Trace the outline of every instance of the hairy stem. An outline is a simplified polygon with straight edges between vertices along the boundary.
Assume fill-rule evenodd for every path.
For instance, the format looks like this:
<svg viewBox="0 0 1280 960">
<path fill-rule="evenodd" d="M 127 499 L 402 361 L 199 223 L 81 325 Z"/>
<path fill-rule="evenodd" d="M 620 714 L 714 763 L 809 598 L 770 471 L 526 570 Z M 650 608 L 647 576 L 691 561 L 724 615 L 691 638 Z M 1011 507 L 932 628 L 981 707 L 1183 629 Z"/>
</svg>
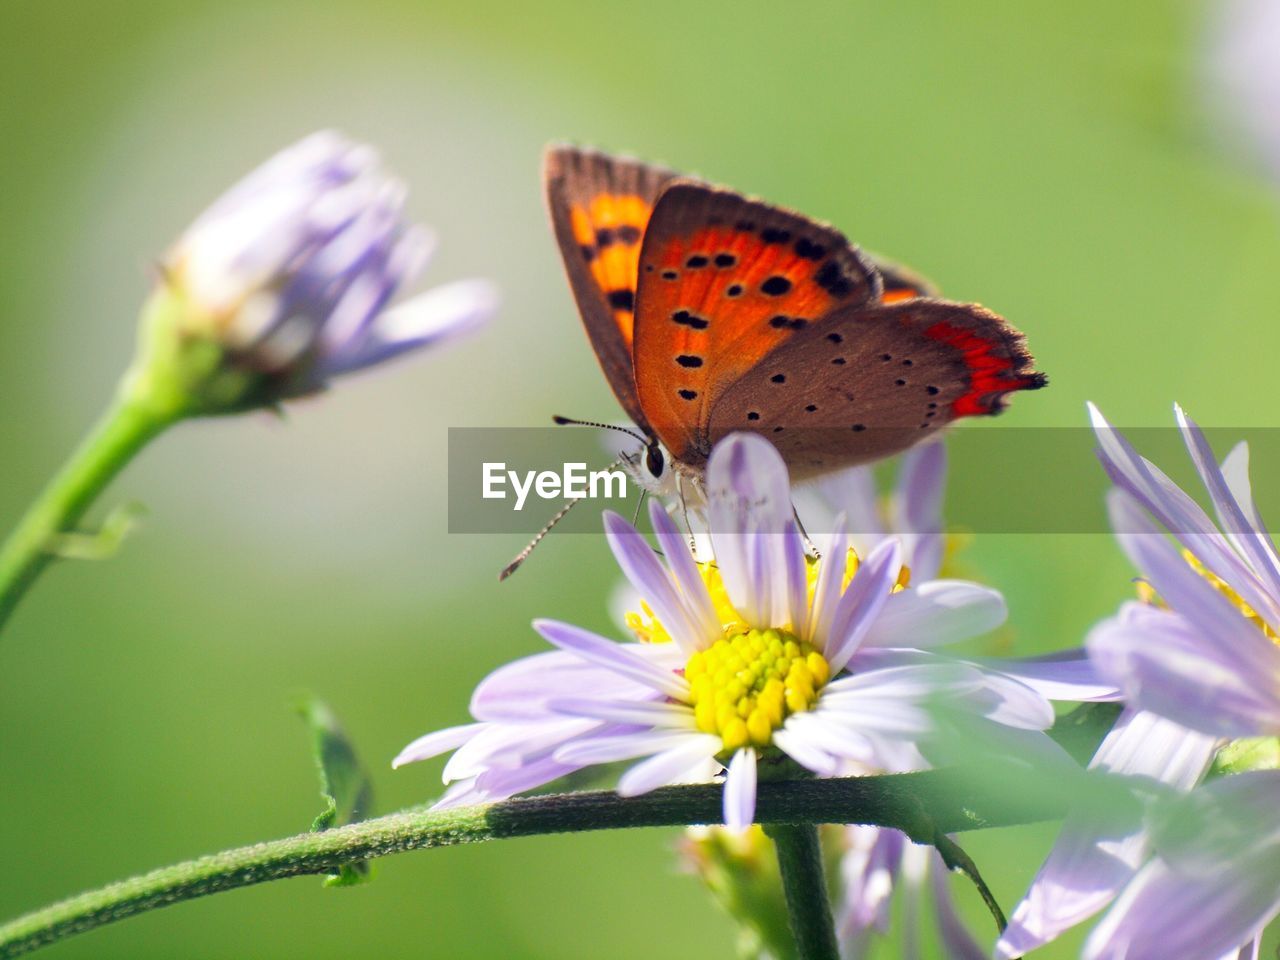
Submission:
<svg viewBox="0 0 1280 960">
<path fill-rule="evenodd" d="M 0 629 L 5 624 L 19 602 L 41 573 L 57 556 L 56 541 L 60 535 L 73 532 L 76 524 L 95 499 L 142 447 L 173 422 L 177 417 L 123 392 L 57 474 L 39 495 L 0 550 Z"/>
<path fill-rule="evenodd" d="M 826 885 L 824 867 L 817 824 L 803 824 L 775 824 L 764 827 L 766 833 L 775 843 L 791 929 L 801 960 L 840 960 L 831 908 Z"/>
<path fill-rule="evenodd" d="M 241 847 L 167 867 L 70 898 L 0 926 L 0 958 L 16 956 L 76 934 L 150 910 L 213 893 L 291 876 L 334 873 L 344 864 L 416 849 L 530 835 L 622 828 L 721 823 L 722 787 L 709 784 L 664 788 L 639 797 L 621 798 L 609 790 L 542 796 L 449 810 L 414 809 L 327 831 Z M 859 823 L 898 828 L 927 844 L 938 834 L 992 826 L 1005 826 L 1061 817 L 1067 793 L 1060 781 L 1050 783 L 1023 770 L 995 770 L 988 767 L 980 771 L 956 769 L 871 777 L 809 780 L 760 784 L 756 820 L 763 824 Z"/>
</svg>

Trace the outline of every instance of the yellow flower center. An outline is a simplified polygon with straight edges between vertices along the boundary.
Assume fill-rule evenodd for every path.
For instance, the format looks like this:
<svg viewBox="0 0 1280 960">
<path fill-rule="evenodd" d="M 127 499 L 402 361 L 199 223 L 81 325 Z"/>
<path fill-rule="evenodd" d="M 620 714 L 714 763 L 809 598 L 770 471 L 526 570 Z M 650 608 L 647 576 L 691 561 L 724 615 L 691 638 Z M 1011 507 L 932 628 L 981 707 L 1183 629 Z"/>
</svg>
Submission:
<svg viewBox="0 0 1280 960">
<path fill-rule="evenodd" d="M 716 640 L 711 646 L 690 656 L 685 669 L 698 729 L 721 737 L 727 752 L 751 744 L 762 747 L 770 744 L 773 731 L 780 727 L 788 715 L 812 709 L 830 676 L 830 667 L 820 652 L 788 631 L 776 629 L 750 630 Z"/>
<path fill-rule="evenodd" d="M 1189 550 L 1182 549 L 1182 556 L 1193 570 L 1220 593 L 1248 620 L 1261 630 L 1271 641 L 1280 643 L 1280 636 L 1240 595 L 1236 590 L 1210 570 Z M 1152 586 L 1145 579 L 1137 582 L 1137 592 L 1140 600 L 1144 603 L 1161 606 L 1165 605 Z"/>
<path fill-rule="evenodd" d="M 1214 587 L 1236 607 L 1244 617 L 1252 622 L 1272 640 L 1277 641 L 1280 637 L 1250 605 L 1227 583 L 1203 565 L 1195 555 L 1184 549 L 1181 554 L 1193 570 Z"/>
<path fill-rule="evenodd" d="M 772 734 L 792 714 L 812 709 L 831 674 L 829 663 L 815 646 L 801 639 L 787 627 L 759 629 L 747 623 L 732 606 L 718 567 L 713 563 L 698 563 L 698 568 L 723 634 L 708 647 L 690 656 L 685 668 L 698 729 L 721 737 L 727 752 L 751 744 L 762 748 L 771 744 Z M 671 642 L 671 636 L 643 599 L 640 610 L 625 613 L 625 623 L 641 642 L 656 643 Z M 840 590 L 846 589 L 861 563 L 856 551 L 847 550 Z M 811 606 L 822 560 L 807 558 L 808 601 Z M 908 586 L 910 573 L 904 564 L 894 587 L 895 592 Z"/>
</svg>

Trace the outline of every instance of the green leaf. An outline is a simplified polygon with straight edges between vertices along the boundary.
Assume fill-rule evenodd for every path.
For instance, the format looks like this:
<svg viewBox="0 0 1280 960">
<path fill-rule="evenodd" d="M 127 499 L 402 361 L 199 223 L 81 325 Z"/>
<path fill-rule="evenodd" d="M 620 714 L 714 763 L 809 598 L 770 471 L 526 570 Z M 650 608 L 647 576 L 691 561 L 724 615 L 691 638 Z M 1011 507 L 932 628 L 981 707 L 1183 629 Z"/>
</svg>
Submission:
<svg viewBox="0 0 1280 960">
<path fill-rule="evenodd" d="M 1216 756 L 1211 772 L 1211 777 L 1222 776 L 1257 770 L 1271 770 L 1280 768 L 1280 737 L 1260 737 L 1236 740 L 1223 747 Z"/>
<path fill-rule="evenodd" d="M 333 711 L 326 703 L 313 696 L 305 696 L 298 701 L 297 708 L 311 732 L 313 752 L 319 778 L 321 795 L 326 807 L 312 820 L 311 831 L 318 832 L 364 820 L 371 813 L 373 800 L 372 784 L 367 772 L 358 760 L 355 750 Z M 343 865 L 339 873 L 328 875 L 325 886 L 347 886 L 367 882 L 371 875 L 369 862 L 362 861 Z"/>
</svg>

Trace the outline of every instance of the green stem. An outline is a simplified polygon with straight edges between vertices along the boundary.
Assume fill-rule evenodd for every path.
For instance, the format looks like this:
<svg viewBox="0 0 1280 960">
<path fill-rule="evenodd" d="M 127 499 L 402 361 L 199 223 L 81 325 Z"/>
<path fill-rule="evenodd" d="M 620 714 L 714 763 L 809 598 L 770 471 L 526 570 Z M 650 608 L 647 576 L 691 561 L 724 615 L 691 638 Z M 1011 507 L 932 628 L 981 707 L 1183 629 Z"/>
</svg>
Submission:
<svg viewBox="0 0 1280 960">
<path fill-rule="evenodd" d="M 809 824 L 778 824 L 765 827 L 765 832 L 775 843 L 791 929 L 801 960 L 839 960 L 838 947 L 826 884 L 823 859 L 817 825 Z"/>
<path fill-rule="evenodd" d="M 79 933 L 150 910 L 213 893 L 292 876 L 335 873 L 344 864 L 416 849 L 531 835 L 608 829 L 720 823 L 723 791 L 718 784 L 667 787 L 639 797 L 623 798 L 606 791 L 532 797 L 443 811 L 414 809 L 319 833 L 311 833 L 217 853 L 112 884 L 41 909 L 0 926 L 0 958 L 13 957 Z M 929 772 L 871 777 L 810 780 L 760 784 L 756 820 L 763 824 L 863 823 L 900 829 L 926 844 L 934 835 L 992 826 L 1007 826 L 1060 817 L 1064 811 L 1064 784 L 1018 770 L 936 770 Z"/>
<path fill-rule="evenodd" d="M 178 418 L 178 412 L 147 403 L 135 392 L 122 390 L 113 404 L 59 472 L 40 494 L 0 550 L 0 629 L 4 625 L 25 593 L 56 556 L 54 548 L 58 535 L 70 532 L 94 500 L 142 447 Z"/>
</svg>

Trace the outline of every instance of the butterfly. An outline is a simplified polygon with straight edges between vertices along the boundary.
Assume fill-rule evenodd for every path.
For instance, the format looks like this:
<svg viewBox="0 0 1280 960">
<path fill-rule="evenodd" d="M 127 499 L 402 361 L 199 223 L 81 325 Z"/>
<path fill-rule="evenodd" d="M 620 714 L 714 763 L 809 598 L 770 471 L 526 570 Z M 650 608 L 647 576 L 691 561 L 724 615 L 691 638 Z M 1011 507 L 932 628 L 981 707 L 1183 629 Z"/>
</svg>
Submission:
<svg viewBox="0 0 1280 960">
<path fill-rule="evenodd" d="M 957 418 L 999 414 L 1011 393 L 1046 386 L 1018 330 L 982 306 L 939 299 L 929 283 L 906 269 L 866 255 L 834 228 L 792 211 L 652 165 L 587 149 L 556 145 L 544 154 L 544 182 L 550 217 L 572 291 L 601 368 L 620 404 L 646 438 L 648 471 L 660 477 L 668 459 L 677 473 L 700 478 L 714 443 L 732 431 L 762 434 L 777 447 L 796 481 L 896 454 L 935 435 Z"/>
</svg>

